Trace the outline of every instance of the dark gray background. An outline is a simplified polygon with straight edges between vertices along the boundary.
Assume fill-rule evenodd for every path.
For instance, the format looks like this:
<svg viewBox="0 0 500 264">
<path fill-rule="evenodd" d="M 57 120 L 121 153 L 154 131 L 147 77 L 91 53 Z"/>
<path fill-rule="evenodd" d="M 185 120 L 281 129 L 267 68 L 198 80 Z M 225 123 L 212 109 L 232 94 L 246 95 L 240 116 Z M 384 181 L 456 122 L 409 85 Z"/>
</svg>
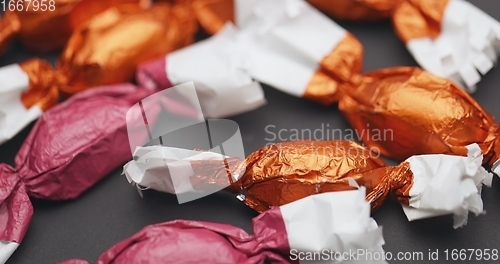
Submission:
<svg viewBox="0 0 500 264">
<path fill-rule="evenodd" d="M 53 263 L 71 258 L 82 258 L 94 262 L 101 253 L 116 243 L 130 236 L 146 225 L 177 219 L 187 219 L 220 222 L 235 225 L 251 232 L 251 219 L 258 214 L 236 199 L 234 195 L 222 192 L 179 206 L 175 196 L 146 190 L 142 199 L 121 173 L 122 168 L 118 169 L 75 201 L 53 202 L 33 200 L 35 211 L 30 227 L 21 245 L 10 259 L 8 263 Z M 484 204 L 487 214 L 476 217 L 471 214 L 468 225 L 455 231 L 452 227 L 452 217 L 448 216 L 408 223 L 399 204 L 392 197 L 372 216 L 384 227 L 385 250 L 394 253 L 405 251 L 423 251 L 426 263 L 428 251 L 440 250 L 440 260 L 433 263 L 442 263 L 445 249 L 500 249 L 499 225 L 500 221 L 500 181 L 495 177 L 492 188 L 484 189 L 483 196 Z M 240 126 L 247 155 L 267 143 L 265 139 L 269 137 L 265 130 L 266 125 L 275 125 L 277 129 L 321 128 L 322 124 L 329 124 L 330 128 L 349 129 L 348 125 L 336 106 L 326 107 L 281 93 L 267 86 L 264 91 L 269 104 L 257 110 L 231 118 Z M 339 23 L 359 38 L 365 47 L 364 70 L 368 71 L 391 66 L 416 65 L 403 44 L 396 36 L 389 22 L 375 23 L 348 23 Z M 500 68 L 496 67 L 479 84 L 478 92 L 473 95 L 481 105 L 496 117 L 500 117 L 499 101 L 500 97 Z M 29 132 L 30 126 L 12 140 L 0 147 L 0 161 L 11 164 L 22 142 Z M 16 46 L 0 57 L 0 66 L 22 61 L 35 56 Z M 500 20 L 500 7 L 496 0 L 470 1 L 496 18 Z M 51 54 L 43 57 L 55 62 L 58 54 Z"/>
</svg>

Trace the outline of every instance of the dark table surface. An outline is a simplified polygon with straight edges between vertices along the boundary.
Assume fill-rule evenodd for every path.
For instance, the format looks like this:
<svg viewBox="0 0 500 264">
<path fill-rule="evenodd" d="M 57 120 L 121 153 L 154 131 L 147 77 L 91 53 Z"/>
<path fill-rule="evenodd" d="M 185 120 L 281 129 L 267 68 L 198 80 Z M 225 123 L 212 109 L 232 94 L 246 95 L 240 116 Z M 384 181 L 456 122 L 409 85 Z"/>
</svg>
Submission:
<svg viewBox="0 0 500 264">
<path fill-rule="evenodd" d="M 147 190 L 142 199 L 121 173 L 122 169 L 118 169 L 75 201 L 57 202 L 33 200 L 35 212 L 31 224 L 22 244 L 7 263 L 54 263 L 71 258 L 82 258 L 94 263 L 100 254 L 116 243 L 130 236 L 147 225 L 177 219 L 200 220 L 231 224 L 251 232 L 251 219 L 258 214 L 247 207 L 232 194 L 223 191 L 179 206 L 175 196 Z M 484 189 L 482 196 L 487 213 L 478 217 L 470 215 L 469 223 L 463 228 L 454 231 L 451 216 L 446 216 L 413 222 L 408 222 L 398 202 L 390 198 L 373 216 L 384 229 L 385 250 L 394 254 L 401 252 L 424 252 L 424 262 L 428 262 L 428 252 L 439 250 L 440 260 L 433 263 L 442 263 L 445 249 L 500 249 L 500 181 L 494 177 L 493 187 Z M 287 95 L 269 87 L 265 87 L 265 95 L 269 104 L 255 111 L 232 117 L 240 126 L 246 155 L 268 143 L 265 126 L 275 125 L 274 131 L 281 129 L 316 129 L 327 125 L 331 128 L 349 129 L 349 125 L 335 106 L 324 107 L 308 101 Z M 359 38 L 365 47 L 364 70 L 368 71 L 390 66 L 417 65 L 404 46 L 396 36 L 389 22 L 373 23 L 350 23 L 340 22 L 340 24 Z M 500 95 L 500 68 L 496 67 L 485 76 L 479 85 L 479 90 L 472 96 L 488 111 L 500 119 L 499 99 Z M 15 156 L 31 127 L 30 126 L 13 139 L 0 147 L 0 162 L 12 164 Z M 35 56 L 23 50 L 16 45 L 0 58 L 0 66 L 23 61 Z M 473 0 L 472 2 L 498 20 L 500 16 L 500 3 L 492 0 Z M 58 55 L 54 53 L 42 57 L 54 62 Z M 111 148 L 108 155 L 114 155 Z"/>
</svg>

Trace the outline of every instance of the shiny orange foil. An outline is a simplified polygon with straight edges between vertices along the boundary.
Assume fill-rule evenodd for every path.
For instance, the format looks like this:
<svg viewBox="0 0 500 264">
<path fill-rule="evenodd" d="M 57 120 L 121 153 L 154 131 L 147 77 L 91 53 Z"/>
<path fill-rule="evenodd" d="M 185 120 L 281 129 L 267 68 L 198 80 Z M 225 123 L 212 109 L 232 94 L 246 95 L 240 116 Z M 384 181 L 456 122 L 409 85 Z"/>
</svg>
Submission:
<svg viewBox="0 0 500 264">
<path fill-rule="evenodd" d="M 4 15 L 6 16 L 0 16 L 0 55 L 4 53 L 8 48 L 14 37 L 16 35 L 20 28 L 20 24 L 18 19 L 16 15 L 12 13 L 8 13 Z"/>
<path fill-rule="evenodd" d="M 390 193 L 395 192 L 400 200 L 407 204 L 413 176 L 406 162 L 398 166 L 388 167 L 378 158 L 378 154 L 354 142 L 337 140 L 331 141 L 307 141 L 285 142 L 267 146 L 256 151 L 243 161 L 235 159 L 229 159 L 226 167 L 233 169 L 231 171 L 243 174 L 238 181 L 232 183 L 228 189 L 236 193 L 245 193 L 245 203 L 254 210 L 261 212 L 273 207 L 286 204 L 313 194 L 334 191 L 350 190 L 355 188 L 348 183 L 350 177 L 360 185 L 367 187 L 367 200 L 371 201 L 372 209 L 378 208 Z M 211 161 L 191 161 L 191 165 L 194 171 L 191 181 L 195 189 L 201 189 L 206 190 L 207 185 L 222 186 L 226 183 L 229 174 L 218 166 L 219 161 Z"/>
<path fill-rule="evenodd" d="M 478 143 L 485 156 L 484 162 L 493 161 L 492 156 L 496 154 L 493 149 L 494 142 L 500 133 L 498 126 L 494 124 L 494 118 L 488 113 L 467 93 L 451 81 L 437 77 L 418 68 L 398 67 L 376 71 L 359 78 L 359 83 L 346 93 L 340 102 L 339 107 L 353 128 L 357 130 L 363 141 L 371 148 L 378 148 L 383 155 L 399 160 L 403 160 L 413 155 L 422 154 L 452 154 L 466 156 L 467 152 L 466 146 L 473 143 Z"/>
<path fill-rule="evenodd" d="M 133 78 L 136 66 L 140 63 L 163 55 L 192 43 L 194 34 L 196 30 L 196 23 L 189 11 L 182 5 L 171 6 L 165 3 L 158 3 L 145 11 L 136 5 L 122 5 L 118 7 L 111 8 L 96 16 L 86 24 L 74 32 L 60 58 L 59 65 L 61 74 L 67 78 L 67 88 L 62 92 L 72 94 L 93 86 L 129 81 Z"/>
<path fill-rule="evenodd" d="M 436 38 L 439 34 L 441 29 L 441 22 L 449 0 L 407 0 L 396 8 L 393 15 L 393 23 L 397 34 L 405 43 L 412 39 L 426 37 Z"/>
<path fill-rule="evenodd" d="M 16 11 L 15 13 L 19 18 L 21 25 L 19 36 L 21 43 L 24 47 L 32 51 L 39 52 L 47 52 L 62 48 L 68 39 L 71 33 L 71 28 L 68 22 L 68 17 L 72 9 L 81 0 L 56 0 L 55 3 L 54 11 L 42 10 L 39 6 L 36 10 L 31 2 L 28 9 L 28 5 L 29 2 L 23 1 L 23 11 Z"/>
<path fill-rule="evenodd" d="M 204 28 L 207 33 L 212 34 L 216 33 L 223 27 L 226 22 L 230 21 L 234 23 L 234 0 L 193 0 L 192 5 L 193 11 L 202 27 Z"/>
<path fill-rule="evenodd" d="M 363 47 L 359 40 L 351 34 L 349 32 L 328 55 L 323 58 L 319 64 L 319 69 L 316 71 L 306 87 L 303 97 L 320 103 L 324 105 L 330 105 L 339 101 L 342 95 L 342 90 L 346 89 L 346 83 L 349 83 L 354 76 L 358 76 L 362 69 Z"/>
<path fill-rule="evenodd" d="M 63 48 L 75 28 L 79 25 L 87 21 L 92 17 L 110 7 L 128 3 L 138 3 L 145 7 L 150 4 L 150 0 L 55 0 L 54 4 L 53 11 L 47 10 L 44 11 L 45 7 L 39 5 L 38 8 L 31 2 L 23 1 L 23 11 L 16 11 L 15 13 L 19 18 L 21 26 L 19 34 L 20 39 L 23 46 L 28 49 L 35 52 L 47 52 L 57 50 Z M 49 1 L 47 1 L 46 5 L 50 5 Z"/>
<path fill-rule="evenodd" d="M 118 6 L 124 4 L 136 4 L 140 7 L 144 9 L 148 8 L 152 5 L 151 0 L 80 0 L 79 3 L 74 6 L 69 17 L 69 21 L 72 31 L 89 20 L 94 16 L 102 12 L 111 7 Z"/>
<path fill-rule="evenodd" d="M 370 21 L 381 20 L 390 18 L 394 9 L 401 3 L 406 0 L 329 0 L 308 0 L 306 1 L 328 15 L 337 19 L 361 21 Z"/>
<path fill-rule="evenodd" d="M 51 65 L 40 59 L 35 58 L 20 64 L 20 67 L 25 71 L 29 78 L 29 87 L 27 91 L 22 94 L 21 100 L 25 107 L 29 108 L 36 105 L 44 111 L 57 104 L 59 97 L 58 89 L 61 83 L 59 76 L 55 72 Z"/>
</svg>

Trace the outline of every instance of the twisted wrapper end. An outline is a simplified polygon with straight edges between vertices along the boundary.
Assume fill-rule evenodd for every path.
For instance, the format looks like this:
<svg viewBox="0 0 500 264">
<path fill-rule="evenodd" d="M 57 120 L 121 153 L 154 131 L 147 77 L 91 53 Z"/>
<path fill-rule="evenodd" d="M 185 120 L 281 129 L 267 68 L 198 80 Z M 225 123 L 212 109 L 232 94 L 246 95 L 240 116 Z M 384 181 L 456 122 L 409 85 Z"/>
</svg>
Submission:
<svg viewBox="0 0 500 264">
<path fill-rule="evenodd" d="M 482 185 L 491 186 L 492 174 L 487 172 L 481 165 L 483 157 L 481 153 L 481 150 L 477 144 L 472 144 L 467 147 L 468 151 L 468 157 L 444 155 L 431 155 L 413 156 L 407 160 L 414 175 L 413 185 L 409 193 L 410 195 L 409 206 L 403 206 L 404 211 L 409 221 L 449 214 L 454 214 L 454 228 L 458 228 L 464 226 L 467 222 L 469 211 L 477 215 L 484 213 L 481 197 L 481 191 Z"/>
</svg>

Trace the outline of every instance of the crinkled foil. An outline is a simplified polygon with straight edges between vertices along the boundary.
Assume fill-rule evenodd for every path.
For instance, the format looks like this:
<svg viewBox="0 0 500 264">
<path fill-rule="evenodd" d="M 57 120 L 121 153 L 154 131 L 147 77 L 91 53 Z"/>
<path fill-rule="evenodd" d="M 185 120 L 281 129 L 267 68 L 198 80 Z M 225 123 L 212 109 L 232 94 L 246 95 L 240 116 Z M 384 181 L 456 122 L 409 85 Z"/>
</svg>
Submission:
<svg viewBox="0 0 500 264">
<path fill-rule="evenodd" d="M 466 146 L 473 143 L 478 143 L 485 156 L 484 162 L 492 161 L 494 141 L 499 136 L 499 128 L 494 123 L 493 117 L 488 113 L 468 94 L 451 81 L 437 77 L 418 68 L 402 67 L 396 67 L 373 72 L 359 79 L 361 81 L 351 90 L 346 90 L 346 95 L 340 101 L 339 107 L 353 128 L 357 130 L 362 139 L 369 147 L 379 149 L 383 155 L 399 160 L 403 160 L 413 155 L 422 154 L 444 154 L 467 155 Z"/>
<path fill-rule="evenodd" d="M 205 30 L 208 34 L 214 34 L 218 32 L 224 25 L 228 21 L 234 22 L 235 18 L 234 11 L 234 0 L 194 0 L 192 3 L 192 7 L 195 15 L 200 24 Z"/>
<path fill-rule="evenodd" d="M 276 206 L 280 206 L 317 193 L 356 189 L 349 181 L 350 177 L 361 186 L 367 186 L 367 198 L 371 203 L 373 210 L 379 207 L 390 193 L 396 192 L 400 200 L 407 204 L 413 176 L 406 162 L 398 166 L 389 167 L 379 158 L 379 154 L 351 141 L 311 141 L 307 140 L 281 143 L 270 145 L 255 151 L 243 161 L 233 158 L 227 159 L 227 166 L 233 173 L 239 172 L 243 175 L 236 181 L 231 181 L 230 191 L 245 194 L 245 203 L 254 210 L 262 212 Z M 205 161 L 190 161 L 195 174 L 190 178 L 194 189 L 207 190 L 211 185 L 224 187 L 229 175 L 228 171 L 220 168 L 218 161 L 203 160 Z"/>
<path fill-rule="evenodd" d="M 87 21 L 92 17 L 110 7 L 128 3 L 137 3 L 145 7 L 149 6 L 151 0 L 54 0 L 46 3 L 46 9 L 40 2 L 38 9 L 33 2 L 22 1 L 23 9 L 22 11 L 9 12 L 14 14 L 19 17 L 20 25 L 19 36 L 21 43 L 25 48 L 35 52 L 49 52 L 63 48 L 70 37 L 75 28 Z"/>
<path fill-rule="evenodd" d="M 61 56 L 59 63 L 60 72 L 66 77 L 68 86 L 62 92 L 72 94 L 93 86 L 129 81 L 134 77 L 136 66 L 140 63 L 152 59 L 192 43 L 194 33 L 196 29 L 196 22 L 187 9 L 182 5 L 171 6 L 165 3 L 159 3 L 146 10 L 136 5 L 122 5 L 118 7 L 111 8 L 96 16 L 86 24 L 74 32 Z"/>
<path fill-rule="evenodd" d="M 68 17 L 73 7 L 82 0 L 56 0 L 54 3 L 53 11 L 45 10 L 45 11 L 40 8 L 35 9 L 31 3 L 26 1 L 22 1 L 23 6 L 23 10 L 15 12 L 19 19 L 21 25 L 19 33 L 19 38 L 23 46 L 28 49 L 37 52 L 46 52 L 62 48 L 68 39 L 71 33 L 71 28 L 68 22 Z"/>
<path fill-rule="evenodd" d="M 58 89 L 61 85 L 61 78 L 57 75 L 52 67 L 45 61 L 38 59 L 31 59 L 31 60 L 21 63 L 20 66 L 26 73 L 28 75 L 30 84 L 29 85 L 28 91 L 22 94 L 21 99 L 24 105 L 27 109 L 34 105 L 37 105 L 44 111 L 57 104 L 59 97 Z"/>
<path fill-rule="evenodd" d="M 396 32 L 403 41 L 407 42 L 412 39 L 424 37 L 429 37 L 434 38 L 438 36 L 441 30 L 441 22 L 443 18 L 446 7 L 448 4 L 449 0 L 407 0 L 396 8 L 393 15 L 393 22 Z"/>
<path fill-rule="evenodd" d="M 3 16 L 0 16 L 0 55 L 4 53 L 8 48 L 14 37 L 19 30 L 20 28 L 20 24 L 18 19 L 16 15 L 12 13 L 7 13 Z"/>
<path fill-rule="evenodd" d="M 314 74 L 310 80 L 304 92 L 303 97 L 320 103 L 326 105 L 330 105 L 339 101 L 342 96 L 342 91 L 348 89 L 348 83 L 352 80 L 354 76 L 358 76 L 362 69 L 363 47 L 357 38 L 348 33 L 329 54 L 324 57 L 319 64 L 319 68 Z"/>
</svg>

